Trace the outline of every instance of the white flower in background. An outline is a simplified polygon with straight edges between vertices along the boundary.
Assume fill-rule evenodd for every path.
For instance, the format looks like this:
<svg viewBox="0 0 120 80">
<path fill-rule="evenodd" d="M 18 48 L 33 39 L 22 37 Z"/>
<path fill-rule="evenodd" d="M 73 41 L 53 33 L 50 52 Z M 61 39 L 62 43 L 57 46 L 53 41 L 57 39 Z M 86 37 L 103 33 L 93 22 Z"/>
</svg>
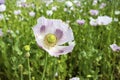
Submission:
<svg viewBox="0 0 120 80">
<path fill-rule="evenodd" d="M 83 11 L 83 9 L 82 9 L 78 12 L 82 13 Z"/>
<path fill-rule="evenodd" d="M 19 0 L 22 2 L 26 2 L 26 0 Z"/>
<path fill-rule="evenodd" d="M 111 44 L 110 47 L 113 51 L 117 52 L 120 51 L 120 46 L 119 46 L 116 44 Z"/>
<path fill-rule="evenodd" d="M 97 21 L 98 25 L 107 25 L 112 22 L 112 18 L 108 16 L 98 16 Z"/>
<path fill-rule="evenodd" d="M 42 0 L 42 2 L 46 3 L 46 6 L 48 6 L 54 1 L 52 0 Z"/>
<path fill-rule="evenodd" d="M 56 72 L 54 76 L 57 77 L 58 77 L 58 72 Z"/>
<path fill-rule="evenodd" d="M 80 80 L 80 78 L 78 77 L 74 77 L 70 79 L 68 80 Z"/>
<path fill-rule="evenodd" d="M 65 4 L 67 7 L 72 7 L 73 5 L 74 4 L 70 1 L 66 1 Z"/>
<path fill-rule="evenodd" d="M 89 13 L 90 11 L 90 15 L 95 16 L 96 16 L 100 13 L 99 12 L 98 10 L 90 10 Z"/>
<path fill-rule="evenodd" d="M 16 6 L 19 7 L 28 7 L 28 3 L 27 5 L 26 0 L 17 0 L 16 2 Z"/>
<path fill-rule="evenodd" d="M 98 24 L 96 19 L 90 18 L 90 25 L 93 26 L 97 26 Z"/>
<path fill-rule="evenodd" d="M 0 4 L 4 4 L 5 2 L 5 0 L 0 0 Z"/>
<path fill-rule="evenodd" d="M 99 8 L 102 9 L 105 7 L 106 7 L 106 3 L 101 3 Z"/>
<path fill-rule="evenodd" d="M 53 14 L 53 11 L 51 10 L 47 10 L 46 13 L 49 17 L 50 16 Z"/>
<path fill-rule="evenodd" d="M 111 23 L 112 22 L 112 18 L 108 16 L 98 16 L 98 18 L 96 19 L 90 18 L 90 25 L 94 26 L 101 25 L 107 25 Z"/>
<path fill-rule="evenodd" d="M 69 8 L 71 9 L 69 10 L 72 10 L 73 12 L 74 8 L 73 6 Z"/>
<path fill-rule="evenodd" d="M 67 12 L 69 10 L 66 8 L 64 8 L 64 12 Z"/>
<path fill-rule="evenodd" d="M 14 14 L 17 15 L 21 14 L 21 10 L 14 10 Z"/>
<path fill-rule="evenodd" d="M 32 4 L 28 5 L 35 9 L 36 7 L 34 3 L 30 3 Z"/>
<path fill-rule="evenodd" d="M 54 11 L 58 10 L 57 9 L 57 6 L 53 6 L 51 10 Z"/>
<path fill-rule="evenodd" d="M 23 2 L 23 3 L 27 1 L 25 0 L 16 0 L 22 2 Z"/>
<path fill-rule="evenodd" d="M 85 20 L 83 18 L 82 20 L 78 19 L 76 22 L 80 25 L 81 25 L 85 24 Z"/>
<path fill-rule="evenodd" d="M 6 5 L 5 4 L 1 4 L 0 7 L 0 12 L 4 12 L 6 9 Z"/>
<path fill-rule="evenodd" d="M 115 11 L 115 15 L 120 15 L 120 11 Z"/>
<path fill-rule="evenodd" d="M 74 38 L 72 30 L 69 26 L 69 25 L 63 22 L 61 21 L 63 20 L 53 19 L 47 19 L 44 17 L 40 17 L 37 21 L 37 23 L 33 28 L 34 33 L 37 43 L 39 46 L 40 47 L 46 51 L 52 56 L 59 57 L 59 55 L 67 54 L 68 53 L 72 52 L 73 49 L 75 45 L 74 40 Z M 63 45 L 66 43 L 68 43 L 68 45 Z"/>
<path fill-rule="evenodd" d="M 29 11 L 29 15 L 32 17 L 36 16 L 35 15 L 35 12 L 31 11 L 30 13 Z"/>
<path fill-rule="evenodd" d="M 4 35 L 3 34 L 1 27 L 0 30 L 0 37 Z"/>
<path fill-rule="evenodd" d="M 58 2 L 62 2 L 66 0 L 57 0 Z"/>
<path fill-rule="evenodd" d="M 78 7 L 82 6 L 81 5 L 80 1 L 76 0 L 74 0 L 73 3 Z"/>
<path fill-rule="evenodd" d="M 0 20 L 4 19 L 4 15 L 2 14 L 0 14 Z"/>
<path fill-rule="evenodd" d="M 92 6 L 93 5 L 97 5 L 98 1 L 99 0 L 93 0 Z"/>
<path fill-rule="evenodd" d="M 120 20 L 117 18 L 112 19 L 116 22 L 118 22 Z"/>
</svg>

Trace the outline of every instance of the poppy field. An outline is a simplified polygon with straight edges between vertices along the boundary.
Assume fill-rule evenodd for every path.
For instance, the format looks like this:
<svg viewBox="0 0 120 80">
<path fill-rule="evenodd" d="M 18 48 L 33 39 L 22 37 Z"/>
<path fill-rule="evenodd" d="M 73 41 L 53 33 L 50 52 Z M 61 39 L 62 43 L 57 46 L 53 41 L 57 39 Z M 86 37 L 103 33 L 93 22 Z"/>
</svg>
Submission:
<svg viewBox="0 0 120 80">
<path fill-rule="evenodd" d="M 120 80 L 120 0 L 0 0 L 0 80 Z"/>
</svg>

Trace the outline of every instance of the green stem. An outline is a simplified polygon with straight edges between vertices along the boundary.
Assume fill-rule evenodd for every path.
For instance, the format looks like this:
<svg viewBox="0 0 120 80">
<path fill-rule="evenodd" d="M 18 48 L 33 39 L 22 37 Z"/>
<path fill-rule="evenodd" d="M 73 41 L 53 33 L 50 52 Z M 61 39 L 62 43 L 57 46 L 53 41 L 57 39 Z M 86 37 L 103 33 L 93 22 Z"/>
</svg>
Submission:
<svg viewBox="0 0 120 80">
<path fill-rule="evenodd" d="M 44 70 L 42 75 L 42 79 L 40 80 L 44 80 L 46 70 L 47 66 L 47 62 L 48 54 L 46 52 L 46 57 L 45 61 Z"/>
<path fill-rule="evenodd" d="M 30 67 L 30 62 L 28 57 L 28 71 L 29 75 L 28 73 L 29 77 L 29 80 L 31 80 L 31 76 Z"/>
<path fill-rule="evenodd" d="M 20 74 L 21 76 L 21 80 L 23 80 L 23 76 L 22 71 L 21 69 L 21 74 Z"/>
</svg>

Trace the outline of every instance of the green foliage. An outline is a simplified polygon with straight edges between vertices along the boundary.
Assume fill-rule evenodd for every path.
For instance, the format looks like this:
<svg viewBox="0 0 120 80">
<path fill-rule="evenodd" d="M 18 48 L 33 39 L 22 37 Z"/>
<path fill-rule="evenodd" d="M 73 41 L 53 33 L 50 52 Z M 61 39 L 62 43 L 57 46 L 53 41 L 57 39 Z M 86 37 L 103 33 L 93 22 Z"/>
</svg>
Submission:
<svg viewBox="0 0 120 80">
<path fill-rule="evenodd" d="M 116 15 L 114 14 L 115 10 L 119 10 L 120 12 L 120 1 L 118 0 L 99 0 L 99 1 L 98 5 L 94 6 L 92 6 L 92 0 L 80 0 L 83 2 L 81 2 L 83 7 L 78 7 L 74 5 L 75 9 L 73 11 L 71 10 L 64 12 L 64 6 L 65 8 L 64 2 L 59 3 L 55 1 L 47 7 L 44 3 L 39 2 L 39 0 L 28 0 L 29 5 L 32 1 L 35 5 L 35 8 L 24 8 L 20 8 L 16 7 L 16 0 L 6 0 L 6 4 L 7 10 L 3 13 L 6 19 L 7 17 L 8 19 L 9 20 L 3 19 L 5 20 L 0 20 L 0 29 L 1 27 L 4 33 L 4 34 L 0 39 L 0 80 L 21 80 L 21 70 L 20 65 L 24 66 L 23 67 L 22 70 L 23 80 L 28 80 L 29 76 L 29 70 L 30 67 L 31 79 L 34 80 L 41 80 L 44 72 L 44 78 L 43 80 L 68 80 L 72 77 L 78 76 L 81 80 L 120 80 L 120 52 L 113 52 L 110 48 L 109 46 L 114 43 L 120 45 L 120 21 L 116 22 L 113 21 L 112 23 L 106 26 L 98 26 L 94 27 L 89 24 L 90 19 L 89 21 L 90 16 L 89 11 L 91 9 L 98 9 L 99 5 L 103 2 L 104 2 L 108 5 L 103 9 L 99 9 L 100 13 L 99 15 L 106 15 L 111 16 L 111 17 L 120 19 L 120 15 Z M 43 50 L 37 46 L 34 35 L 33 34 L 32 28 L 36 23 L 37 19 L 41 16 L 44 16 L 48 18 L 58 19 L 62 19 L 64 21 L 70 20 L 69 24 L 72 29 L 73 30 L 75 39 L 76 45 L 74 49 L 71 53 L 57 57 L 52 57 L 49 55 L 47 56 L 47 60 L 46 62 L 46 57 L 47 53 Z M 52 16 L 48 16 L 45 11 L 51 9 L 52 6 L 58 6 L 58 10 L 54 12 Z M 27 45 L 30 45 L 30 52 L 29 50 L 30 55 L 29 59 L 30 61 L 29 68 L 28 67 L 28 62 L 27 61 L 28 57 L 26 57 L 27 51 L 23 47 Z M 86 21 L 84 25 L 78 25 L 76 22 L 77 19 L 85 19 L 85 22 Z M 20 9 L 22 13 L 19 15 L 15 16 L 14 14 L 14 10 L 17 10 Z M 37 12 L 36 13 L 35 17 L 30 17 L 29 14 L 30 10 L 31 11 Z M 79 13 L 82 8 L 83 12 Z M 46 70 L 44 71 L 45 67 L 45 63 L 46 65 Z"/>
</svg>

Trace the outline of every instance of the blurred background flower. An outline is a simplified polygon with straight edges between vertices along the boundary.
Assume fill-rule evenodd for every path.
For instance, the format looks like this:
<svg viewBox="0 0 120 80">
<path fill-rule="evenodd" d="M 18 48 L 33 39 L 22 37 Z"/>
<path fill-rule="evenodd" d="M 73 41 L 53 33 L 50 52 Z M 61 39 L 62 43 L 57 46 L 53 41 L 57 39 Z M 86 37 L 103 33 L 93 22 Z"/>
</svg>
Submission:
<svg viewBox="0 0 120 80">
<path fill-rule="evenodd" d="M 80 25 L 81 25 L 85 24 L 85 20 L 83 18 L 82 20 L 78 19 L 76 22 Z"/>
<path fill-rule="evenodd" d="M 80 80 L 80 78 L 78 77 L 74 77 L 70 79 L 68 80 Z"/>
<path fill-rule="evenodd" d="M 120 51 L 120 46 L 119 46 L 116 44 L 111 44 L 110 47 L 112 50 L 117 52 Z"/>
<path fill-rule="evenodd" d="M 6 9 L 6 5 L 4 4 L 0 4 L 0 12 L 4 12 Z"/>
<path fill-rule="evenodd" d="M 100 13 L 99 12 L 98 10 L 90 10 L 89 13 L 90 11 L 90 15 L 95 16 L 96 16 Z"/>
<path fill-rule="evenodd" d="M 5 2 L 5 0 L 0 0 L 0 4 L 4 4 Z"/>
<path fill-rule="evenodd" d="M 3 36 L 3 33 L 1 28 L 0 31 L 0 37 Z"/>
</svg>

